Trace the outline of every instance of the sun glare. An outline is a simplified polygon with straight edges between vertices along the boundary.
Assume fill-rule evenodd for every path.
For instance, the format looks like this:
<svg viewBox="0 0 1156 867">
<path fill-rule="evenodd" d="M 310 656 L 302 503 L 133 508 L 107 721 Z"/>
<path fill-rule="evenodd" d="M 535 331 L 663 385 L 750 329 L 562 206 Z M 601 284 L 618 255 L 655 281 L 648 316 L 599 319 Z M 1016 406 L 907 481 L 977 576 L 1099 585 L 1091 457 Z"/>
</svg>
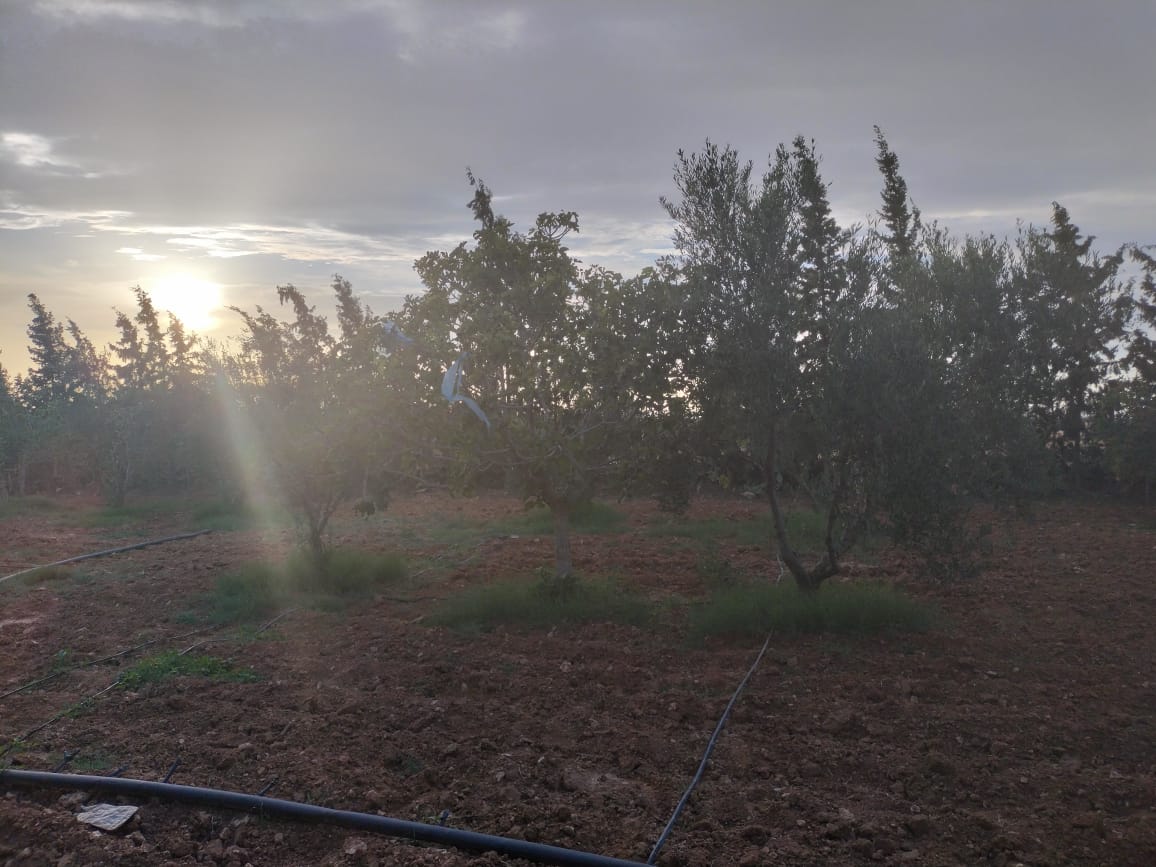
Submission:
<svg viewBox="0 0 1156 867">
<path fill-rule="evenodd" d="M 165 275 L 154 280 L 146 288 L 157 310 L 170 312 L 177 317 L 189 331 L 205 332 L 215 325 L 215 315 L 222 306 L 222 285 L 182 273 Z"/>
</svg>

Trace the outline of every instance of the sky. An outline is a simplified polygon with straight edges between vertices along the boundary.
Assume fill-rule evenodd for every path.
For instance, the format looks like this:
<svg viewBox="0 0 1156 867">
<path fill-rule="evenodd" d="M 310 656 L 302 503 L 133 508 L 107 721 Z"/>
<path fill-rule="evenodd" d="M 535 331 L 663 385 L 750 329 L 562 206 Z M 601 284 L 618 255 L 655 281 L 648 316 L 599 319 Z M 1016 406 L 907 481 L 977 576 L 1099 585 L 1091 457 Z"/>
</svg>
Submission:
<svg viewBox="0 0 1156 867">
<path fill-rule="evenodd" d="M 101 347 L 114 340 L 115 310 L 135 311 L 132 287 L 139 284 L 201 334 L 219 338 L 236 333 L 239 317 L 226 306 L 277 308 L 275 286 L 292 282 L 326 309 L 332 275 L 344 275 L 375 312 L 385 313 L 422 288 L 411 265 L 428 250 L 448 250 L 471 235 L 469 168 L 493 190 L 498 208 L 524 228 L 542 211 L 577 210 L 582 229 L 569 246 L 581 260 L 631 274 L 671 251 L 672 228 L 658 198 L 672 195 L 676 152 L 700 150 L 706 140 L 731 145 L 761 168 L 777 145 L 799 134 L 815 139 L 836 216 L 843 223 L 864 222 L 880 205 L 872 125 L 882 126 L 921 213 L 957 233 L 1015 234 L 1017 223 L 1045 225 L 1057 200 L 1104 252 L 1126 242 L 1156 243 L 1156 53 L 1156 4 L 1148 0 L 872 0 L 715 0 L 523 0 L 0 0 L 0 364 L 16 372 L 26 367 L 27 294 L 34 291 L 58 319 L 73 319 Z"/>
</svg>

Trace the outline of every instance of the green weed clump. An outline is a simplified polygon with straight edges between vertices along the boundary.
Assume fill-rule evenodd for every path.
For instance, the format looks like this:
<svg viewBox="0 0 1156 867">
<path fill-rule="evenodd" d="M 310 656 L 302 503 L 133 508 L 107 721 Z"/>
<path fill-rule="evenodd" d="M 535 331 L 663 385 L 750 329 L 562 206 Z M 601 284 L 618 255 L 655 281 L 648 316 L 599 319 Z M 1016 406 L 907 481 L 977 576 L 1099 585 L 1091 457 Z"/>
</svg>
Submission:
<svg viewBox="0 0 1156 867">
<path fill-rule="evenodd" d="M 283 604 L 284 591 L 275 566 L 262 562 L 251 562 L 243 565 L 237 569 L 218 578 L 211 600 L 211 618 L 217 623 L 249 622 L 268 617 Z"/>
<path fill-rule="evenodd" d="M 319 558 L 307 551 L 297 552 L 287 560 L 285 568 L 290 585 L 299 590 L 340 597 L 368 595 L 380 587 L 398 583 L 406 577 L 405 561 L 397 554 L 378 554 L 350 548 L 334 548 L 323 552 Z"/>
<path fill-rule="evenodd" d="M 188 523 L 192 530 L 211 530 L 219 532 L 230 532 L 288 525 L 291 519 L 282 507 L 270 507 L 257 508 L 246 502 L 221 501 L 202 503 L 190 512 Z"/>
<path fill-rule="evenodd" d="M 182 655 L 177 651 L 167 651 L 143 659 L 122 673 L 118 681 L 123 688 L 137 691 L 145 685 L 159 683 L 180 676 L 198 676 L 220 681 L 237 682 L 253 682 L 259 678 L 251 669 L 235 667 L 228 662 L 209 655 Z"/>
<path fill-rule="evenodd" d="M 749 584 L 720 589 L 691 613 L 691 636 L 700 640 L 709 636 L 733 638 L 761 638 L 771 631 L 781 634 L 802 634 L 821 633 L 852 635 L 926 631 L 933 624 L 934 613 L 930 608 L 888 585 L 829 583 L 813 594 L 803 594 L 791 581 L 775 584 Z"/>
<path fill-rule="evenodd" d="M 210 619 L 220 623 L 251 622 L 265 618 L 303 596 L 325 608 L 340 608 L 344 599 L 367 596 L 381 587 L 398 583 L 407 575 L 403 558 L 392 554 L 377 554 L 360 550 L 339 548 L 326 551 L 318 558 L 305 551 L 295 552 L 283 562 L 277 564 L 260 561 L 248 563 L 220 577 L 208 603 Z"/>
<path fill-rule="evenodd" d="M 559 593 L 554 585 L 546 581 L 511 580 L 483 586 L 472 587 L 443 601 L 427 622 L 467 630 L 488 630 L 500 625 L 529 629 L 546 629 L 556 626 L 570 626 L 594 622 L 609 622 L 639 626 L 647 624 L 653 617 L 653 606 L 645 599 L 611 580 L 580 579 L 568 584 L 564 593 Z"/>
</svg>

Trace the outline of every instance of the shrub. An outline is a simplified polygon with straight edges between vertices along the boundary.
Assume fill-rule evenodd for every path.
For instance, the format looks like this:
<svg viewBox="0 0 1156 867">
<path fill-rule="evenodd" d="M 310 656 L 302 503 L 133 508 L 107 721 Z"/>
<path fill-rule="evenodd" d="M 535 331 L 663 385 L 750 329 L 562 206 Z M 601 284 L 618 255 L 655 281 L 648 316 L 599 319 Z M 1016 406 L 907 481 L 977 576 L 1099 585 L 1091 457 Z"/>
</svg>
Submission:
<svg viewBox="0 0 1156 867">
<path fill-rule="evenodd" d="M 735 638 L 761 638 L 771 631 L 784 634 L 822 633 L 867 635 L 888 632 L 926 631 L 933 623 L 933 611 L 888 585 L 833 583 L 812 594 L 800 592 L 792 581 L 776 584 L 750 584 L 720 589 L 705 603 L 692 612 L 691 625 L 692 636 L 700 640 L 708 636 Z"/>
<path fill-rule="evenodd" d="M 406 577 L 404 560 L 396 554 L 376 554 L 351 548 L 335 548 L 323 551 L 319 556 L 304 550 L 297 552 L 287 560 L 285 568 L 290 585 L 300 590 L 338 596 L 366 595 L 378 587 L 399 582 Z"/>
<path fill-rule="evenodd" d="M 218 580 L 211 600 L 212 618 L 217 622 L 252 621 L 268 616 L 281 605 L 281 593 L 276 569 L 268 564 L 260 562 L 245 564 L 235 571 L 222 575 Z"/>
</svg>

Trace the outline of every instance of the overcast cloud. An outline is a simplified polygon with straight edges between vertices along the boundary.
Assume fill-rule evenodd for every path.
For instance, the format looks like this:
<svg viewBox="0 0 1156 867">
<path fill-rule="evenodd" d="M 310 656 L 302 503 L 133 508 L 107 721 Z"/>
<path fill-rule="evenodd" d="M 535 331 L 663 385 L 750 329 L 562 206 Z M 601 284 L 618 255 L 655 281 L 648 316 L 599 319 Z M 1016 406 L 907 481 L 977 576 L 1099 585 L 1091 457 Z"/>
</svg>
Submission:
<svg viewBox="0 0 1156 867">
<path fill-rule="evenodd" d="M 633 273 L 669 248 L 670 229 L 657 197 L 671 193 L 675 151 L 698 149 L 709 136 L 761 164 L 778 143 L 801 133 L 816 139 L 839 219 L 860 222 L 878 205 L 872 124 L 883 126 L 918 206 L 956 231 L 1014 232 L 1016 220 L 1045 223 L 1054 199 L 1106 250 L 1126 241 L 1156 242 L 1155 62 L 1156 5 L 1149 0 L 977 2 L 627 2 L 435 2 L 431 0 L 0 0 L 0 364 L 24 367 L 25 294 L 35 291 L 58 316 L 74 318 L 98 343 L 110 340 L 114 306 L 132 309 L 131 285 L 151 286 L 180 273 L 219 284 L 226 304 L 275 303 L 274 285 L 293 282 L 320 300 L 338 271 L 380 312 L 419 288 L 411 262 L 429 249 L 448 249 L 469 235 L 467 165 L 496 192 L 503 210 L 523 226 L 542 210 L 578 210 L 583 229 L 573 246 L 584 260 Z M 233 329 L 233 314 L 222 313 L 218 327 Z"/>
</svg>

